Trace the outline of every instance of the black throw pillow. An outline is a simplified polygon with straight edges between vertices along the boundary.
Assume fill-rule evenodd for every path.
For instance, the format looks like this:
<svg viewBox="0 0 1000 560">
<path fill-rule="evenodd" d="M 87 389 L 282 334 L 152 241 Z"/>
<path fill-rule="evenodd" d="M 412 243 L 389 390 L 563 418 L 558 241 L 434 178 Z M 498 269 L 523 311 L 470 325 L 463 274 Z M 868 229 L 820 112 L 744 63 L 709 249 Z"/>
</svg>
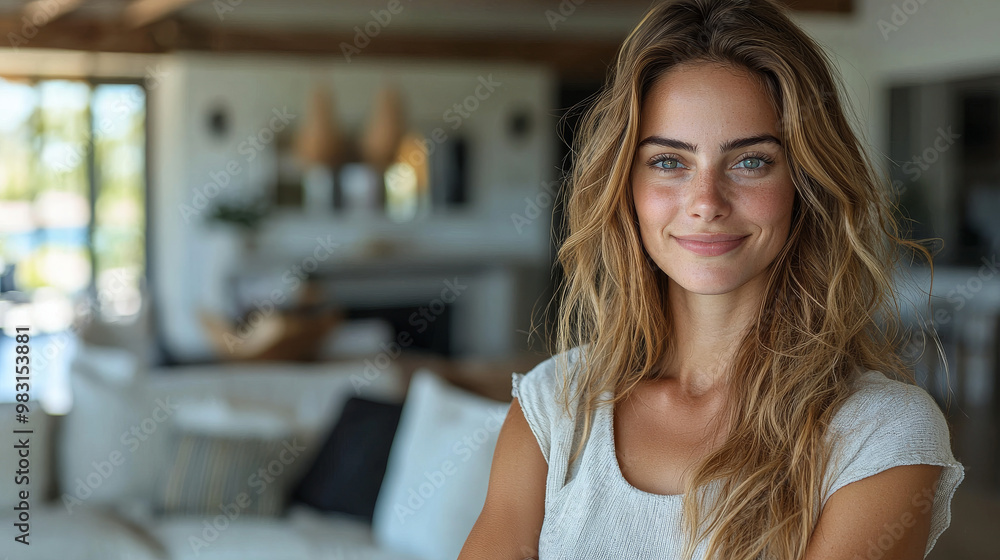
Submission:
<svg viewBox="0 0 1000 560">
<path fill-rule="evenodd" d="M 293 500 L 310 506 L 322 511 L 347 513 L 371 522 L 379 490 L 386 471 L 390 450 L 402 409 L 402 404 L 392 404 L 353 397 L 346 402 L 340 417 L 309 470 L 304 476 L 293 494 Z"/>
</svg>

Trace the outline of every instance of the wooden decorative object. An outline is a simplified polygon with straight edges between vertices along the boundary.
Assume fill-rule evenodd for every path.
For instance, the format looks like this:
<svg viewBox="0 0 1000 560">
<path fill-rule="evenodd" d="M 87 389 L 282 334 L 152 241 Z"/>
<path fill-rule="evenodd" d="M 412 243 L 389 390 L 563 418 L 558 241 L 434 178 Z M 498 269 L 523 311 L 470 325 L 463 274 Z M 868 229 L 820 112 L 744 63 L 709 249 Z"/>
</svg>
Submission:
<svg viewBox="0 0 1000 560">
<path fill-rule="evenodd" d="M 318 87 L 313 90 L 308 107 L 307 116 L 296 137 L 295 146 L 295 151 L 300 161 L 306 165 L 321 165 L 333 167 L 343 161 L 346 145 L 346 141 L 340 129 L 339 123 L 332 105 L 332 95 L 326 88 Z"/>
<path fill-rule="evenodd" d="M 323 305 L 321 292 L 315 284 L 307 283 L 303 286 L 298 308 L 286 310 L 276 310 L 264 316 L 258 311 L 252 311 L 239 325 L 203 310 L 199 311 L 199 318 L 220 358 L 226 361 L 257 360 L 269 360 L 313 361 L 318 358 L 321 343 L 325 337 L 343 321 L 344 316 L 340 310 Z"/>
<path fill-rule="evenodd" d="M 377 170 L 384 171 L 395 159 L 405 128 L 405 121 L 400 94 L 397 88 L 393 86 L 387 86 L 380 91 L 373 109 L 367 126 L 360 144 L 361 153 L 363 161 Z"/>
</svg>

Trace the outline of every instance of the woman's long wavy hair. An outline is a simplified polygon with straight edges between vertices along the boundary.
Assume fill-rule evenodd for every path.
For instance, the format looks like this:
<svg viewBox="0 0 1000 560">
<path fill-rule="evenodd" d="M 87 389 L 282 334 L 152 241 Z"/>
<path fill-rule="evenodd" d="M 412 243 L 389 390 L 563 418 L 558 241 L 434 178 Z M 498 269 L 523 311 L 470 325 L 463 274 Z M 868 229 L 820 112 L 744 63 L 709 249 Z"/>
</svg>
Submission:
<svg viewBox="0 0 1000 560">
<path fill-rule="evenodd" d="M 768 270 L 767 286 L 754 320 L 737 347 L 728 382 L 724 442 L 699 464 L 685 486 L 684 507 L 688 538 L 685 558 L 691 558 L 698 544 L 708 538 L 706 557 L 733 560 L 769 559 L 796 560 L 803 556 L 820 511 L 831 448 L 824 435 L 833 415 L 849 395 L 852 378 L 861 370 L 878 370 L 896 379 L 913 380 L 897 353 L 899 313 L 891 269 L 907 247 L 930 260 L 922 246 L 900 238 L 888 182 L 877 174 L 845 116 L 832 67 L 822 51 L 773 0 L 678 0 L 655 5 L 622 44 L 613 71 L 580 123 L 573 147 L 573 168 L 563 184 L 567 235 L 557 254 L 565 275 L 555 299 L 560 304 L 553 349 L 565 369 L 568 350 L 586 345 L 580 370 L 563 387 L 564 406 L 576 401 L 585 420 L 584 437 L 571 456 L 574 461 L 590 433 L 591 413 L 595 408 L 624 400 L 639 383 L 664 374 L 657 367 L 672 350 L 666 276 L 650 260 L 639 235 L 629 173 L 637 146 L 641 103 L 655 81 L 678 64 L 703 61 L 732 65 L 746 70 L 759 79 L 775 108 L 796 196 L 789 238 Z M 709 483 L 720 484 L 714 499 L 706 490 Z M 600 397 L 611 389 L 613 402 Z"/>
</svg>

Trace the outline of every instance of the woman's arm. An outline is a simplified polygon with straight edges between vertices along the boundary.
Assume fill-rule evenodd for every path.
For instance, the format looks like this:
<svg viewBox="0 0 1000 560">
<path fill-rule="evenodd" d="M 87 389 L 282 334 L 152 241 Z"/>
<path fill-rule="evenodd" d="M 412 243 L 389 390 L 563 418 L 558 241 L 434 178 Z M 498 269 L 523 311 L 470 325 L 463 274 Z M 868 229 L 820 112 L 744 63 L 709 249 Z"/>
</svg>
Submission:
<svg viewBox="0 0 1000 560">
<path fill-rule="evenodd" d="M 806 552 L 805 560 L 853 560 L 857 558 L 878 558 L 882 560 L 923 560 L 930 529 L 931 514 L 935 492 L 942 469 L 938 466 L 921 464 L 894 467 L 844 486 L 830 497 L 822 511 Z"/>
<path fill-rule="evenodd" d="M 539 446 L 525 418 L 517 398 L 514 398 L 499 434 L 493 458 L 485 504 L 459 556 L 459 560 L 501 559 L 520 560 L 537 556 L 539 539 L 544 513 L 545 485 L 548 466 Z"/>
</svg>

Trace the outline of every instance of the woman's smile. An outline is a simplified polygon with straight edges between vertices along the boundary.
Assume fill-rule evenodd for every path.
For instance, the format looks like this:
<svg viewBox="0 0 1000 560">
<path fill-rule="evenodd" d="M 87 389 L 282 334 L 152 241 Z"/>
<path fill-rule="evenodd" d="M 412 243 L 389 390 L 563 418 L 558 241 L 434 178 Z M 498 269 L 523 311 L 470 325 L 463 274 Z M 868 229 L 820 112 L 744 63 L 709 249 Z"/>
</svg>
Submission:
<svg viewBox="0 0 1000 560">
<path fill-rule="evenodd" d="M 713 234 L 691 234 L 693 235 L 679 236 L 674 235 L 670 236 L 682 247 L 700 256 L 712 257 L 724 255 L 742 245 L 749 235 Z"/>
</svg>

